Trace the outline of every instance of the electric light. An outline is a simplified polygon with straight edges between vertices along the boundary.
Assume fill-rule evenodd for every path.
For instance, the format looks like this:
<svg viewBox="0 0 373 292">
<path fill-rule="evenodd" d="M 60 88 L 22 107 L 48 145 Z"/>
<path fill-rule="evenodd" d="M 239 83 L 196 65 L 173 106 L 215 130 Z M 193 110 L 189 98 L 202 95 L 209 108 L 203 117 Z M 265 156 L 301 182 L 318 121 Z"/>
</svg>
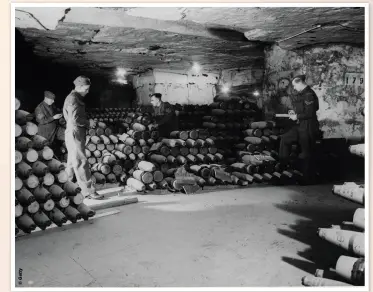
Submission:
<svg viewBox="0 0 373 292">
<path fill-rule="evenodd" d="M 195 61 L 192 68 L 194 72 L 195 71 L 197 73 L 199 73 L 201 70 L 201 66 L 197 63 Z"/>
<path fill-rule="evenodd" d="M 128 82 L 127 79 L 125 79 L 119 78 L 115 80 L 116 83 L 123 84 L 125 85 L 129 83 Z"/>
<path fill-rule="evenodd" d="M 229 86 L 225 85 L 224 85 L 221 90 L 222 90 L 223 93 L 228 93 L 230 90 Z"/>
<path fill-rule="evenodd" d="M 124 77 L 127 73 L 127 71 L 123 68 L 117 68 L 117 69 L 116 73 L 117 77 Z"/>
</svg>

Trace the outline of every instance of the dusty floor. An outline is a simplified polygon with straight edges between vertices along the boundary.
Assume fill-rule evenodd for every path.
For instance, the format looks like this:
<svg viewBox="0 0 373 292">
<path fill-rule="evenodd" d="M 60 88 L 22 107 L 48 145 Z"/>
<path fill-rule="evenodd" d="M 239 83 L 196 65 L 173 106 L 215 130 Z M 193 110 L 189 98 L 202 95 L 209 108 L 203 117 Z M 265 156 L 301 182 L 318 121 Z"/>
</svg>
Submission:
<svg viewBox="0 0 373 292">
<path fill-rule="evenodd" d="M 331 267 L 343 251 L 337 250 L 321 240 L 316 234 L 317 228 L 352 220 L 353 214 L 358 205 L 338 198 L 331 194 L 331 184 L 308 187 L 261 187 L 230 190 L 193 195 L 139 196 L 140 203 L 119 207 L 121 214 L 100 218 L 91 223 L 85 222 L 42 234 L 22 237 L 16 240 L 16 253 L 15 260 L 16 276 L 21 267 L 23 287 L 148 287 L 169 286 L 173 287 L 264 286 L 300 286 L 302 276 L 309 273 L 314 273 L 316 268 Z"/>
</svg>

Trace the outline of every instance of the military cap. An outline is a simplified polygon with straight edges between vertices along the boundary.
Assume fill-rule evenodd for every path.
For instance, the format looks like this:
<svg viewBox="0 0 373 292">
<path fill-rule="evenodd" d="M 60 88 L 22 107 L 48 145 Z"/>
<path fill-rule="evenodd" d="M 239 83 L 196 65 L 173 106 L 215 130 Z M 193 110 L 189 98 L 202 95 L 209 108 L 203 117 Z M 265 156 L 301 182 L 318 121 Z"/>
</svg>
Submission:
<svg viewBox="0 0 373 292">
<path fill-rule="evenodd" d="M 159 99 L 161 99 L 162 95 L 163 94 L 158 93 L 154 93 L 149 95 L 150 97 L 154 96 Z"/>
<path fill-rule="evenodd" d="M 91 85 L 90 79 L 88 77 L 84 76 L 80 76 L 76 78 L 73 83 L 74 83 L 75 86 L 78 86 Z"/>
<path fill-rule="evenodd" d="M 51 93 L 53 92 L 48 91 L 44 91 L 44 97 L 51 99 L 55 100 L 53 99 L 55 99 L 55 94 Z"/>
<path fill-rule="evenodd" d="M 297 80 L 301 80 L 303 82 L 307 81 L 306 80 L 306 75 L 299 75 L 295 76 L 292 80 L 293 81 L 297 79 Z"/>
</svg>

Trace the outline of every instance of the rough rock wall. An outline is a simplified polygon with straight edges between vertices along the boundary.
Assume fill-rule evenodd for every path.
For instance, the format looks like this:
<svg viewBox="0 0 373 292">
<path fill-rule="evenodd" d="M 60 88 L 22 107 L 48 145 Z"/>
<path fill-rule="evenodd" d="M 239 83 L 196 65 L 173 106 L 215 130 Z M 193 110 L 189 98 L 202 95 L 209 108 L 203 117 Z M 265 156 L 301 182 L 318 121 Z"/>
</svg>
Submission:
<svg viewBox="0 0 373 292">
<path fill-rule="evenodd" d="M 206 74 L 200 74 L 196 75 L 190 74 L 188 76 L 188 104 L 209 104 L 213 102 L 213 99 L 216 95 L 216 85 L 218 81 L 218 74 L 210 73 Z"/>
<path fill-rule="evenodd" d="M 260 97 L 260 93 L 262 89 L 264 71 L 263 64 L 256 64 L 251 68 L 238 68 L 232 69 L 222 70 L 219 81 L 220 88 L 227 85 L 230 89 L 229 94 L 225 94 L 221 92 L 219 94 L 219 99 L 229 99 L 233 97 L 237 97 L 241 99 L 247 99 L 252 101 L 258 103 Z M 255 95 L 255 92 L 259 93 L 259 95 Z"/>
<path fill-rule="evenodd" d="M 261 84 L 263 80 L 263 76 L 264 70 L 261 68 L 245 68 L 241 69 L 234 69 L 222 70 L 221 78 L 220 79 L 219 83 L 222 84 L 228 84 L 233 87 L 245 85 L 248 85 Z"/>
<path fill-rule="evenodd" d="M 149 94 L 154 93 L 154 76 L 152 71 L 146 71 L 148 72 L 134 76 L 133 81 L 133 86 L 136 92 L 136 102 L 141 105 L 146 105 L 150 104 L 150 99 Z"/>
<path fill-rule="evenodd" d="M 208 104 L 212 103 L 214 99 L 220 92 L 221 87 L 225 85 L 231 88 L 230 92 L 225 97 L 229 99 L 232 95 L 249 95 L 251 88 L 261 89 L 264 69 L 242 68 L 244 69 L 229 69 L 214 73 L 206 73 L 196 74 L 184 71 L 164 71 L 155 69 L 134 77 L 133 85 L 136 90 L 138 103 L 143 105 L 150 104 L 149 93 L 157 92 L 162 94 L 162 99 L 173 104 L 177 103 L 182 104 Z M 237 93 L 237 89 L 241 92 Z"/>
<path fill-rule="evenodd" d="M 320 124 L 320 128 L 323 132 L 324 138 L 338 138 L 356 136 L 364 136 L 364 118 L 361 113 L 364 108 L 364 48 L 354 47 L 350 45 L 326 45 L 324 46 L 315 46 L 296 51 L 287 51 L 275 46 L 265 51 L 265 72 L 263 88 L 263 97 L 258 104 L 267 113 L 284 113 L 292 108 L 292 97 L 294 93 L 291 84 L 291 78 L 298 74 L 306 74 L 307 82 L 316 93 L 319 99 L 320 108 L 317 114 Z"/>
<path fill-rule="evenodd" d="M 138 103 L 142 105 L 146 105 L 150 103 L 149 93 L 162 93 L 162 100 L 174 104 L 208 104 L 212 102 L 216 92 L 215 87 L 218 81 L 218 75 L 210 73 L 207 74 L 195 75 L 189 72 L 177 71 L 165 71 L 154 69 L 134 77 L 133 85 L 136 91 Z"/>
</svg>

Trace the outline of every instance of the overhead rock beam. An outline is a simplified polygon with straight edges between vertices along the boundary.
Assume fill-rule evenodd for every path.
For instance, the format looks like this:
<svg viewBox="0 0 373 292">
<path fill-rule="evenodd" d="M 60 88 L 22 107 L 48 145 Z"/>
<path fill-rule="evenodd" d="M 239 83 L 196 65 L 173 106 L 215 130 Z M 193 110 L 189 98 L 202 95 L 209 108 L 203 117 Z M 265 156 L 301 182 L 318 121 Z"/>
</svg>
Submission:
<svg viewBox="0 0 373 292">
<path fill-rule="evenodd" d="M 234 39 L 230 40 L 220 36 L 214 32 L 210 26 L 204 24 L 191 21 L 180 20 L 176 21 L 169 21 L 129 15 L 126 11 L 118 10 L 101 9 L 90 7 L 73 7 L 68 9 L 64 8 L 62 14 L 56 15 L 56 20 L 57 26 L 59 22 L 69 23 L 95 25 L 104 27 L 121 28 L 149 29 L 184 35 L 198 36 L 212 39 L 216 39 L 230 41 L 246 41 L 249 47 L 251 42 L 245 39 L 243 31 L 237 30 L 234 31 Z M 24 7 L 25 12 L 31 12 L 30 9 L 34 10 L 39 9 L 45 9 L 39 12 L 38 18 L 41 23 L 45 17 L 49 18 L 52 16 L 44 10 L 48 8 Z M 16 20 L 16 26 L 18 27 L 27 28 L 27 24 L 23 23 L 19 20 Z M 238 38 L 237 35 L 242 35 L 242 38 Z M 35 27 L 32 23 L 29 27 Z M 224 25 L 220 27 L 224 30 Z M 96 35 L 99 39 L 100 34 Z M 253 43 L 254 46 L 258 45 Z"/>
</svg>

